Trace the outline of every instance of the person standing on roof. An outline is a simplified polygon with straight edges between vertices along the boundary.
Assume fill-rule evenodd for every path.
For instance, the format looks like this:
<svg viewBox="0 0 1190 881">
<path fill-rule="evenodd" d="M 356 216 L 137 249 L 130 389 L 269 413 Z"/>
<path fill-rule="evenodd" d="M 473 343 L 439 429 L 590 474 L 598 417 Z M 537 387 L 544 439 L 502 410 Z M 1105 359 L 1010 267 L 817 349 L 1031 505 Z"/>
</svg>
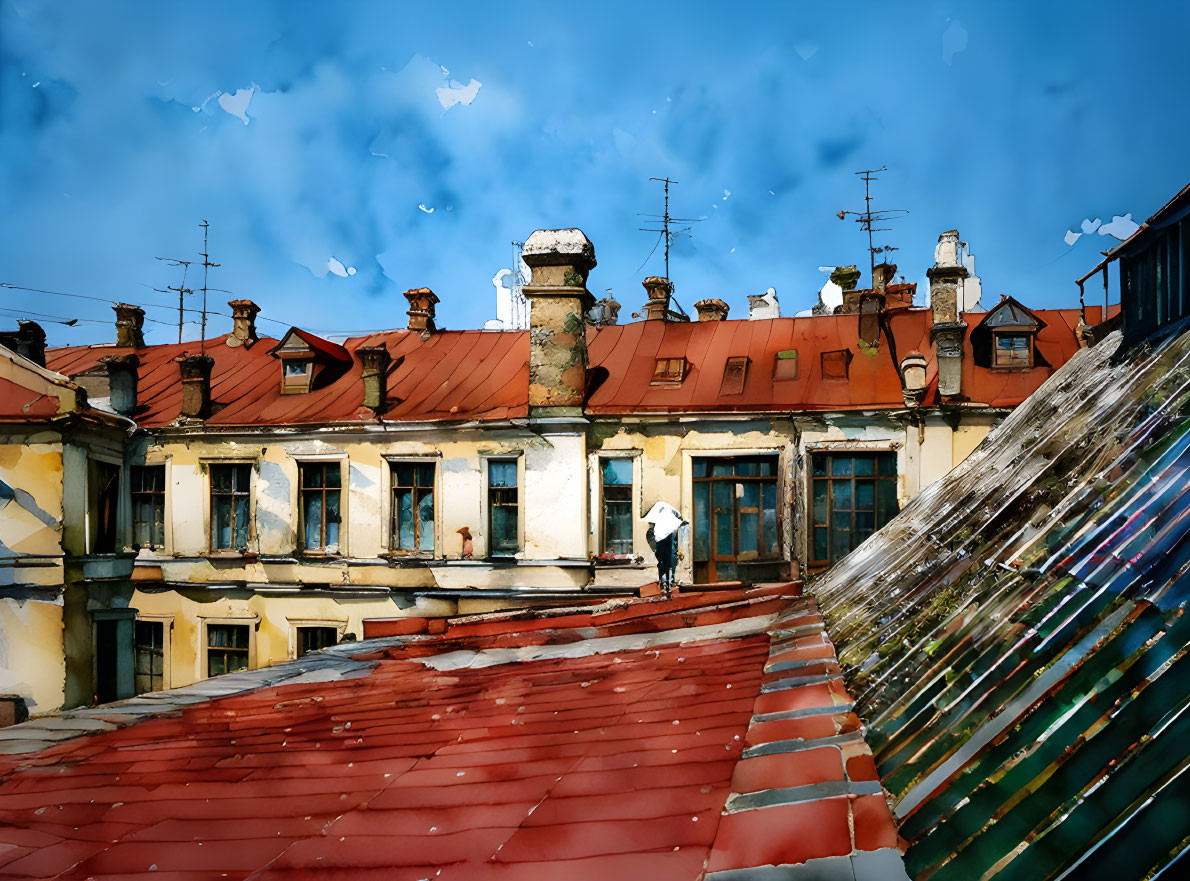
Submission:
<svg viewBox="0 0 1190 881">
<path fill-rule="evenodd" d="M 668 597 L 673 585 L 677 559 L 677 546 L 678 532 L 684 521 L 679 511 L 668 503 L 660 501 L 653 505 L 643 519 L 650 524 L 658 565 L 658 580 Z"/>
</svg>

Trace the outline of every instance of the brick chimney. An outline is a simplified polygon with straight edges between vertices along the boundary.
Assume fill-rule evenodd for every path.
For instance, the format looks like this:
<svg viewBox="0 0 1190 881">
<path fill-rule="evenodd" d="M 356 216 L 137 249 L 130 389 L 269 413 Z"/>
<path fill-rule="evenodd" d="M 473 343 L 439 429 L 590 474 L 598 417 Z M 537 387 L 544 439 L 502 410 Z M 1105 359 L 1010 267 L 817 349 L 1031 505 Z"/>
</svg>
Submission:
<svg viewBox="0 0 1190 881">
<path fill-rule="evenodd" d="M 387 347 L 380 345 L 359 348 L 355 351 L 362 365 L 362 377 L 364 389 L 363 405 L 379 412 L 384 410 L 387 398 L 387 371 L 391 360 Z"/>
<path fill-rule="evenodd" d="M 116 317 L 117 347 L 141 348 L 145 346 L 142 330 L 145 316 L 145 312 L 141 307 L 123 303 L 119 303 L 111 308 L 116 312 Z"/>
<path fill-rule="evenodd" d="M 930 304 L 933 314 L 932 340 L 936 350 L 939 371 L 938 392 L 944 396 L 957 396 L 962 394 L 961 366 L 966 327 L 959 311 L 959 288 L 969 272 L 960 260 L 959 234 L 957 230 L 950 230 L 940 234 L 935 256 L 935 265 L 926 271 L 930 286 Z"/>
<path fill-rule="evenodd" d="M 673 284 L 666 278 L 654 276 L 645 279 L 642 283 L 646 290 L 648 299 L 645 305 L 646 320 L 665 320 L 669 311 L 670 300 L 673 292 Z"/>
<path fill-rule="evenodd" d="M 111 408 L 121 415 L 130 416 L 138 405 L 138 368 L 141 360 L 134 354 L 104 356 L 98 360 L 106 367 L 108 382 L 108 393 Z"/>
<path fill-rule="evenodd" d="M 573 229 L 537 230 L 526 239 L 522 257 L 531 270 L 530 284 L 521 289 L 530 306 L 530 359 L 529 402 L 531 415 L 582 415 L 588 362 L 585 317 L 595 303 L 586 286 L 587 278 L 596 261 L 593 245 L 581 230 Z"/>
<path fill-rule="evenodd" d="M 707 321 L 721 321 L 727 318 L 729 311 L 729 307 L 727 303 L 720 299 L 714 298 L 709 298 L 694 303 L 698 316 L 698 321 L 702 322 Z"/>
<path fill-rule="evenodd" d="M 907 407 L 915 407 L 920 406 L 926 390 L 926 374 L 927 360 L 918 350 L 912 350 L 902 358 L 900 366 L 904 400 Z"/>
<path fill-rule="evenodd" d="M 889 284 L 893 283 L 898 265 L 885 262 L 874 265 L 873 272 L 874 276 L 873 283 L 876 290 L 884 291 Z"/>
<path fill-rule="evenodd" d="M 255 323 L 255 318 L 261 310 L 253 301 L 246 299 L 228 301 L 228 306 L 232 309 L 233 329 L 228 335 L 225 341 L 227 346 L 249 348 L 258 341 Z"/>
<path fill-rule="evenodd" d="M 435 305 L 439 302 L 439 298 L 428 288 L 408 289 L 404 295 L 408 300 L 409 304 L 407 330 L 419 332 L 426 336 L 433 333 L 436 329 L 435 322 Z"/>
<path fill-rule="evenodd" d="M 209 415 L 210 407 L 211 375 L 214 359 L 205 355 L 188 355 L 184 354 L 175 359 L 179 365 L 182 385 L 182 398 L 180 416 L 189 419 L 204 419 Z"/>
<path fill-rule="evenodd" d="M 0 332 L 0 345 L 4 345 L 16 353 L 45 368 L 46 333 L 36 321 L 18 320 L 18 331 L 10 331 Z"/>
</svg>

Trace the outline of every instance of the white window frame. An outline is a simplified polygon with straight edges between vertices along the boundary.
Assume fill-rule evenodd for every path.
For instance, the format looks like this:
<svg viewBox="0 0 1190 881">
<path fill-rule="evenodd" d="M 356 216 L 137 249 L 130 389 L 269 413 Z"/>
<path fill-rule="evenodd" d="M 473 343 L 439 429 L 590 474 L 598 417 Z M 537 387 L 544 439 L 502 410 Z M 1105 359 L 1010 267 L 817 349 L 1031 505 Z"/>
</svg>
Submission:
<svg viewBox="0 0 1190 881">
<path fill-rule="evenodd" d="M 382 518 L 381 531 L 383 544 L 382 555 L 411 559 L 442 559 L 445 555 L 442 516 L 442 484 L 441 453 L 384 455 L 383 482 L 380 514 Z M 418 550 L 403 550 L 394 548 L 392 497 L 392 467 L 396 464 L 434 464 L 434 484 L 433 488 L 434 504 L 434 550 L 430 553 Z"/>
<path fill-rule="evenodd" d="M 292 660 L 297 658 L 298 638 L 298 630 L 305 627 L 334 627 L 337 632 L 336 643 L 342 642 L 349 623 L 348 619 L 319 619 L 286 617 L 289 627 L 288 650 L 288 658 Z"/>
</svg>

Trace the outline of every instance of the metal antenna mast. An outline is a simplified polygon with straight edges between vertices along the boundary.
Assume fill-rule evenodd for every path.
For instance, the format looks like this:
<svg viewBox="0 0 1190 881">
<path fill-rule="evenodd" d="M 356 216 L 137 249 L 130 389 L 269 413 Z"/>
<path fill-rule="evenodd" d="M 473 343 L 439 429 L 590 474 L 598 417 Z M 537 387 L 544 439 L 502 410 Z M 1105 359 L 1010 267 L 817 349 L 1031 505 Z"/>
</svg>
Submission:
<svg viewBox="0 0 1190 881">
<path fill-rule="evenodd" d="M 643 217 L 652 219 L 645 222 L 656 224 L 661 223 L 661 230 L 654 227 L 642 227 L 637 229 L 650 232 L 659 233 L 664 237 L 665 247 L 664 253 L 665 269 L 665 279 L 670 280 L 670 269 L 669 264 L 670 250 L 674 237 L 689 232 L 690 227 L 671 231 L 671 225 L 677 223 L 687 223 L 700 222 L 706 218 L 680 218 L 671 216 L 669 212 L 669 185 L 680 183 L 667 177 L 663 178 L 652 177 L 648 180 L 662 182 L 664 186 L 664 211 L 663 215 L 649 214 L 637 214 Z"/>
<path fill-rule="evenodd" d="M 168 286 L 164 289 L 153 288 L 156 292 L 167 293 L 177 292 L 178 296 L 178 342 L 182 343 L 182 337 L 185 311 L 184 300 L 185 295 L 194 293 L 194 290 L 186 287 L 186 279 L 189 265 L 194 261 L 186 261 L 174 258 L 162 257 L 154 258 L 175 267 L 181 266 L 183 270 L 182 282 L 177 286 Z"/>
<path fill-rule="evenodd" d="M 841 221 L 849 215 L 854 217 L 856 222 L 867 232 L 869 241 L 870 269 L 873 289 L 876 285 L 874 274 L 875 254 L 899 249 L 888 245 L 875 247 L 873 232 L 889 231 L 892 229 L 874 225 L 883 222 L 888 222 L 897 217 L 909 214 L 908 209 L 871 209 L 872 199 L 870 189 L 871 181 L 880 179 L 875 175 L 888 170 L 885 166 L 877 168 L 854 172 L 865 181 L 865 212 L 842 210 L 836 215 Z"/>
<path fill-rule="evenodd" d="M 203 229 L 204 238 L 203 251 L 199 253 L 203 258 L 203 282 L 202 291 L 203 295 L 200 342 L 200 352 L 205 354 L 205 334 L 207 315 L 208 268 L 217 268 L 221 265 L 210 262 L 209 257 L 208 238 L 209 224 L 205 217 L 199 226 Z"/>
</svg>

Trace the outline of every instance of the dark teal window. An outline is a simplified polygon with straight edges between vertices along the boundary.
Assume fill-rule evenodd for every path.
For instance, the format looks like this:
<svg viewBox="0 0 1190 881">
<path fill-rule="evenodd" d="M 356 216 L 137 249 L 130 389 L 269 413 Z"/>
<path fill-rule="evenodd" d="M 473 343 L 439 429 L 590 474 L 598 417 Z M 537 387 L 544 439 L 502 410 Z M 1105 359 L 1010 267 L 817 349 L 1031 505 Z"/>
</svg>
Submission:
<svg viewBox="0 0 1190 881">
<path fill-rule="evenodd" d="M 519 498 L 517 464 L 516 460 L 488 460 L 489 525 L 490 541 L 488 554 L 497 556 L 515 554 L 519 549 L 518 529 L 519 525 Z"/>
<path fill-rule="evenodd" d="M 603 510 L 603 552 L 615 554 L 631 554 L 633 549 L 632 535 L 633 529 L 632 506 L 632 460 L 625 458 L 608 458 L 601 461 L 602 498 Z"/>
<path fill-rule="evenodd" d="M 812 453 L 812 517 L 811 565 L 831 565 L 843 557 L 898 513 L 896 454 L 891 452 L 861 453 Z"/>
<path fill-rule="evenodd" d="M 214 464 L 210 466 L 211 490 L 211 549 L 246 550 L 249 536 L 249 509 L 251 464 Z"/>
<path fill-rule="evenodd" d="M 395 462 L 390 465 L 392 488 L 392 550 L 430 554 L 434 553 L 434 496 L 435 466 L 433 462 Z"/>
</svg>

